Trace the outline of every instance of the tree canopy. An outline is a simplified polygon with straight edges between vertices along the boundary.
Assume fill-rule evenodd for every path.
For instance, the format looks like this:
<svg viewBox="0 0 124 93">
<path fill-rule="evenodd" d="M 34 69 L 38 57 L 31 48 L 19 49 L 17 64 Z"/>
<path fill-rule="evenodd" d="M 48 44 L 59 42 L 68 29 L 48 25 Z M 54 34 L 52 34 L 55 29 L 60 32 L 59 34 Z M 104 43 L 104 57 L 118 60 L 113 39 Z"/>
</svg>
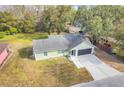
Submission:
<svg viewBox="0 0 124 93">
<path fill-rule="evenodd" d="M 4 6 L 4 9 L 0 9 L 0 32 L 10 35 L 18 33 L 25 33 L 44 32 L 51 33 L 55 32 L 59 34 L 62 32 L 68 32 L 67 25 L 72 25 L 76 26 L 81 27 L 81 30 L 85 33 L 89 33 L 93 40 L 94 38 L 96 42 L 101 36 L 109 36 L 111 32 L 112 33 L 115 33 L 115 28 L 118 32 L 117 25 L 117 24 L 121 24 L 120 23 L 124 17 L 124 6 L 82 6 L 78 6 L 78 9 L 75 9 L 74 6 L 32 6 L 18 5 L 16 6 Z"/>
<path fill-rule="evenodd" d="M 110 35 L 111 33 L 115 33 L 115 29 L 120 22 L 124 17 L 124 6 L 80 6 L 77 11 L 77 12 L 75 16 L 74 24 L 81 27 L 82 28 L 82 32 L 83 31 L 90 34 L 93 40 L 93 42 L 98 40 L 99 38 L 103 36 L 106 37 Z M 114 35 L 113 36 L 115 39 Z"/>
</svg>

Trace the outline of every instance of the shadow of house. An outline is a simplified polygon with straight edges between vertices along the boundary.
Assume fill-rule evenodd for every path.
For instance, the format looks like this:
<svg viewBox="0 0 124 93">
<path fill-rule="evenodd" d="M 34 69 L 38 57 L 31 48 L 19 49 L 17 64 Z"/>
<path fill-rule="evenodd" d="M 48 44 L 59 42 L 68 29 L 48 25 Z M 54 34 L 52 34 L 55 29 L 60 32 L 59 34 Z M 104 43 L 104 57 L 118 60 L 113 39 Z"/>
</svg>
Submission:
<svg viewBox="0 0 124 93">
<path fill-rule="evenodd" d="M 33 59 L 32 55 L 33 55 L 32 47 L 26 47 L 21 49 L 20 48 L 19 53 L 20 57 L 23 58 Z"/>
</svg>

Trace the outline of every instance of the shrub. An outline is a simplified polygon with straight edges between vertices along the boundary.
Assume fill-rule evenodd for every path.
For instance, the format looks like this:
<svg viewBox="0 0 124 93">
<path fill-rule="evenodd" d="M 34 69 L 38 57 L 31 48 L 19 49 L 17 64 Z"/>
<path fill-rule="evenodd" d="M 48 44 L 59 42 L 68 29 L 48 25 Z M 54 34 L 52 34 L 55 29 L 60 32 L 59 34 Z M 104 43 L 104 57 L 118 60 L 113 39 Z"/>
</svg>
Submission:
<svg viewBox="0 0 124 93">
<path fill-rule="evenodd" d="M 18 33 L 22 32 L 21 29 L 18 28 L 17 31 Z"/>
<path fill-rule="evenodd" d="M 9 30 L 5 31 L 6 33 L 6 35 L 10 35 L 11 34 Z"/>
<path fill-rule="evenodd" d="M 4 38 L 5 34 L 5 32 L 0 32 L 0 38 Z"/>
<path fill-rule="evenodd" d="M 9 30 L 11 35 L 16 34 L 18 32 L 17 28 L 13 27 L 12 26 Z"/>
</svg>

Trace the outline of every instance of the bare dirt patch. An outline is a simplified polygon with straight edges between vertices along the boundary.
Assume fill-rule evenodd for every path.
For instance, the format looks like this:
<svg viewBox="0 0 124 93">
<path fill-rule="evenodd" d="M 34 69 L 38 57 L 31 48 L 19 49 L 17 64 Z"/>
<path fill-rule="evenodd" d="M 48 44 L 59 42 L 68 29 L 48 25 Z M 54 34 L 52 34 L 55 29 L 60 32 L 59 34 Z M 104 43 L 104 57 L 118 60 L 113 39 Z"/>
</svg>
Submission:
<svg viewBox="0 0 124 93">
<path fill-rule="evenodd" d="M 113 56 L 110 55 L 103 51 L 99 49 L 96 49 L 96 56 L 104 62 L 114 68 L 121 72 L 124 72 L 124 61 L 121 61 L 117 59 Z"/>
</svg>

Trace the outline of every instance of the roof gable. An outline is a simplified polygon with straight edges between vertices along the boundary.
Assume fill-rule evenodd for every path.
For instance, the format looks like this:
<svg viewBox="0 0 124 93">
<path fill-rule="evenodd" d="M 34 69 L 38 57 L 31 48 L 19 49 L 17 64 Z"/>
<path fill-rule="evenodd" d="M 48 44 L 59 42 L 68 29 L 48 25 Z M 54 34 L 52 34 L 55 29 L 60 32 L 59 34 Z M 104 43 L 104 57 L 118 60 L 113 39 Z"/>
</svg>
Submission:
<svg viewBox="0 0 124 93">
<path fill-rule="evenodd" d="M 85 40 L 73 48 L 71 49 L 84 49 L 93 48 L 94 46 L 89 42 Z"/>
</svg>

